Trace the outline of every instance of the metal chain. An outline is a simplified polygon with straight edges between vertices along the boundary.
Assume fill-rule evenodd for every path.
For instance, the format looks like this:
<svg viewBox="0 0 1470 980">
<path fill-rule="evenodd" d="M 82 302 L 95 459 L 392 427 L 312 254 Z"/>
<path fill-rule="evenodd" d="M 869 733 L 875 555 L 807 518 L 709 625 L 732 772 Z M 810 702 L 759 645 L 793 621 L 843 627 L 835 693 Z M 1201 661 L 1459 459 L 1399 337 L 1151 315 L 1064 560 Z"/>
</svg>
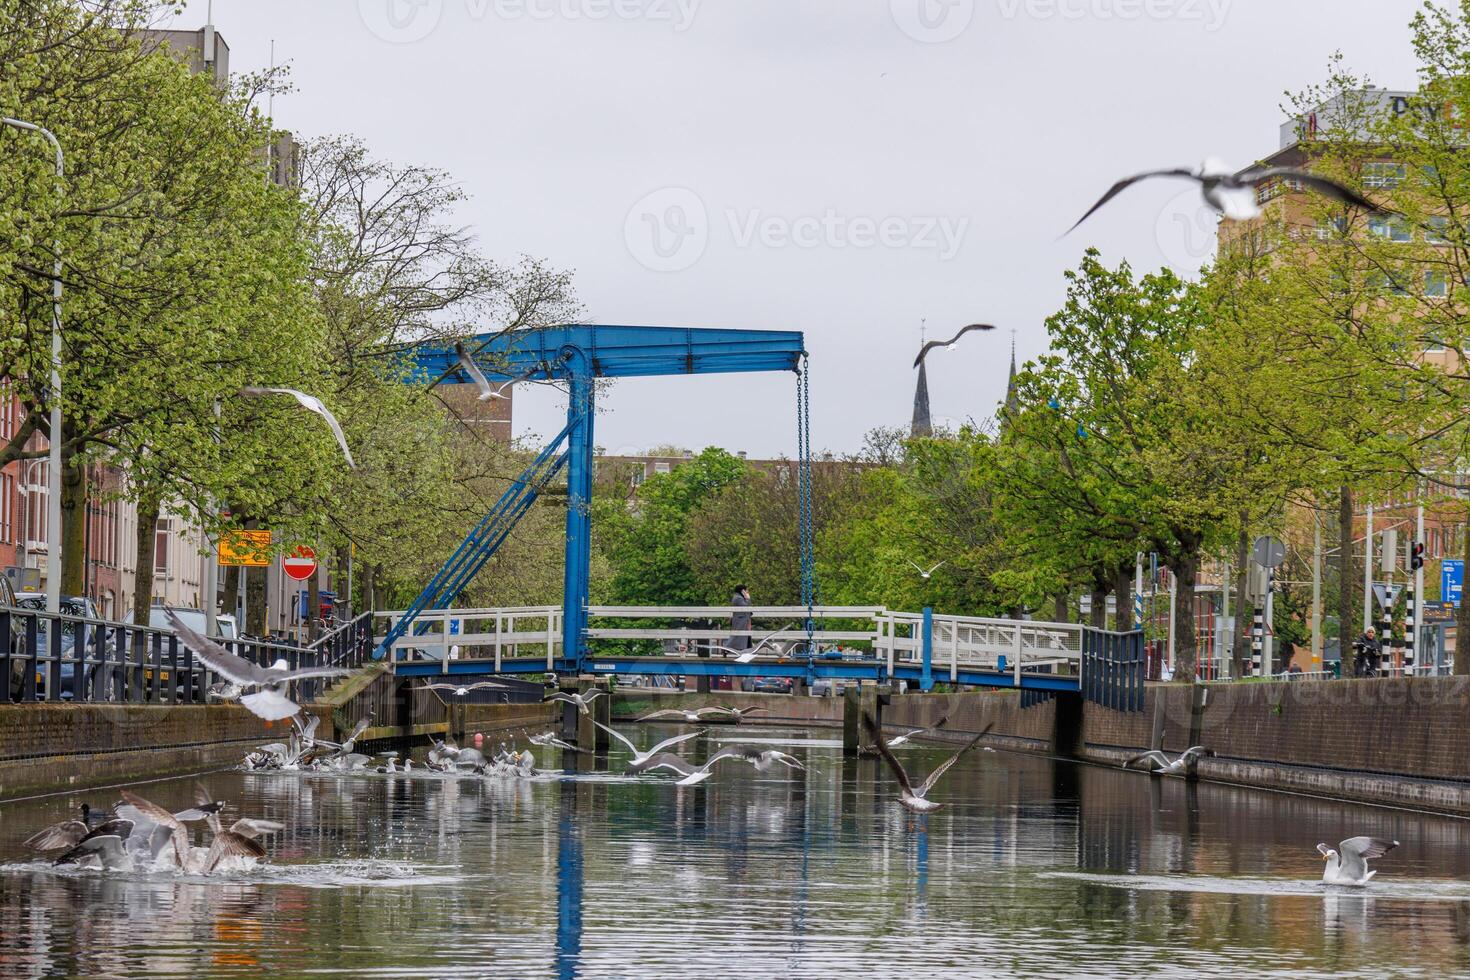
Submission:
<svg viewBox="0 0 1470 980">
<path fill-rule="evenodd" d="M 813 531 L 810 418 L 809 359 L 805 358 L 798 372 L 798 474 L 799 522 L 802 602 L 807 608 L 806 627 L 808 656 L 815 656 L 814 634 L 815 630 L 814 611 L 816 592 Z"/>
</svg>

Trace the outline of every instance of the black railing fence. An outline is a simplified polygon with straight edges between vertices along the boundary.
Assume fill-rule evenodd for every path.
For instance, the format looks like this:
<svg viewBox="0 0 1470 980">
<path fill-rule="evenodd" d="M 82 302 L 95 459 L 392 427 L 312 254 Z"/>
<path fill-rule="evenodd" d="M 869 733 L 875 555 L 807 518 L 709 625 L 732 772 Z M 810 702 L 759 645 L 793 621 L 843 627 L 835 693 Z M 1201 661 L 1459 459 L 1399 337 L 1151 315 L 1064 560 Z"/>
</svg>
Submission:
<svg viewBox="0 0 1470 980">
<path fill-rule="evenodd" d="M 1116 633 L 1088 627 L 1083 633 L 1081 688 L 1085 700 L 1119 711 L 1140 713 L 1145 707 L 1145 687 L 1146 659 L 1142 632 Z"/>
<path fill-rule="evenodd" d="M 171 630 L 0 605 L 0 703 L 31 703 L 42 702 L 196 704 L 208 702 L 211 687 L 224 682 L 201 664 Z M 264 667 L 283 659 L 291 670 L 312 666 L 361 667 L 372 648 L 372 614 L 365 613 L 305 647 L 245 638 L 215 638 L 227 651 Z M 295 697 L 303 702 L 317 699 L 330 684 L 330 679 L 309 679 L 296 682 Z"/>
</svg>

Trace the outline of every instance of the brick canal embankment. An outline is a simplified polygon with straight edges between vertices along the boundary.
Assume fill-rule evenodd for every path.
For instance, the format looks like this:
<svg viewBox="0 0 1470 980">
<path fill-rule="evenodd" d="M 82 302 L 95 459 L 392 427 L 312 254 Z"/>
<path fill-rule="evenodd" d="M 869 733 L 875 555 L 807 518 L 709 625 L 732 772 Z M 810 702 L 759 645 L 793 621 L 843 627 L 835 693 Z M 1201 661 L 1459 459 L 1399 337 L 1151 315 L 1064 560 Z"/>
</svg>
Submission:
<svg viewBox="0 0 1470 980">
<path fill-rule="evenodd" d="M 1149 686 L 1143 713 L 1123 713 L 1065 698 L 1023 708 L 1018 694 L 908 695 L 895 698 L 884 710 L 884 728 L 925 725 L 949 713 L 948 738 L 957 740 L 993 721 L 995 743 L 1011 748 L 1072 756 L 1089 762 L 1116 765 L 1150 748 L 1160 747 L 1173 754 L 1198 744 L 1213 753 L 1198 762 L 1197 773 L 1202 780 L 1470 816 L 1470 678 L 1432 678 L 1185 685 Z"/>
</svg>

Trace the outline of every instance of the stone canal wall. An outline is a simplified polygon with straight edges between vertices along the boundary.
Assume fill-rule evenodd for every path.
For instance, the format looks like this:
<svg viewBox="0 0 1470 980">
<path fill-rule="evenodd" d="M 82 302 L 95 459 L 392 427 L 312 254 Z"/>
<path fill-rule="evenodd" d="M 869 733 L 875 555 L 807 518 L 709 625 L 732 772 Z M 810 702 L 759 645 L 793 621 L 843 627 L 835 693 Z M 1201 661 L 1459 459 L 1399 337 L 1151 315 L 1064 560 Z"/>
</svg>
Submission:
<svg viewBox="0 0 1470 980">
<path fill-rule="evenodd" d="M 1442 677 L 1331 681 L 1150 686 L 1143 713 L 1118 712 L 1066 697 L 1023 709 L 1020 695 L 1008 692 L 898 696 L 884 709 L 884 728 L 921 727 L 949 714 L 944 740 L 957 741 L 993 723 L 991 745 L 1069 755 L 1097 764 L 1117 765 L 1152 747 L 1176 753 L 1191 745 L 1203 745 L 1211 754 L 1198 761 L 1197 775 L 1204 780 L 1470 816 L 1470 678 Z"/>
<path fill-rule="evenodd" d="M 239 705 L 119 705 L 19 704 L 0 706 L 0 800 L 53 792 L 206 771 L 236 764 L 250 747 L 284 737 L 283 722 L 272 727 Z"/>
</svg>

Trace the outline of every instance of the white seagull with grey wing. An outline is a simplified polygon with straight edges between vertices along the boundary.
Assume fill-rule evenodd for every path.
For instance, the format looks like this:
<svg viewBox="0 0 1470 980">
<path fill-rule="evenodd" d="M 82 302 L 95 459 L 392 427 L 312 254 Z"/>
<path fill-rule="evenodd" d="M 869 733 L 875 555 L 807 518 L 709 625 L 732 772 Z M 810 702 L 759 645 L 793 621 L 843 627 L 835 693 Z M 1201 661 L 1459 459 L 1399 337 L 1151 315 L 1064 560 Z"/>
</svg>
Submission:
<svg viewBox="0 0 1470 980">
<path fill-rule="evenodd" d="M 1325 864 L 1322 880 L 1328 884 L 1355 886 L 1365 886 L 1378 872 L 1368 870 L 1367 860 L 1381 857 L 1398 846 L 1398 842 L 1363 836 L 1358 836 L 1340 842 L 1336 850 L 1320 842 L 1317 847 Z"/>
<path fill-rule="evenodd" d="M 1148 171 L 1124 178 L 1116 183 L 1068 230 L 1069 234 L 1120 193 L 1135 184 L 1152 178 L 1173 178 L 1191 180 L 1199 185 L 1205 203 L 1216 212 L 1232 220 L 1248 220 L 1260 216 L 1262 212 L 1257 193 L 1259 186 L 1278 180 L 1289 181 L 1331 199 L 1378 214 L 1391 213 L 1346 186 L 1316 174 L 1291 168 L 1265 168 L 1237 176 L 1220 160 L 1209 157 L 1197 169 L 1175 168 Z"/>
<path fill-rule="evenodd" d="M 353 672 L 344 668 L 318 667 L 291 670 L 286 660 L 278 659 L 271 667 L 264 667 L 231 653 L 222 646 L 188 627 L 170 610 L 165 610 L 169 624 L 184 645 L 209 669 L 243 688 L 257 688 L 253 693 L 242 696 L 240 700 L 251 712 L 264 719 L 274 721 L 289 718 L 302 709 L 285 694 L 289 682 L 311 678 L 333 678 L 345 676 Z"/>
<path fill-rule="evenodd" d="M 322 417 L 328 424 L 344 456 L 349 468 L 356 469 L 356 465 L 340 423 L 320 399 L 296 389 L 280 387 L 264 387 L 252 386 L 240 389 L 240 395 L 248 397 L 265 397 L 275 395 L 287 395 L 293 397 L 301 407 Z"/>
</svg>

